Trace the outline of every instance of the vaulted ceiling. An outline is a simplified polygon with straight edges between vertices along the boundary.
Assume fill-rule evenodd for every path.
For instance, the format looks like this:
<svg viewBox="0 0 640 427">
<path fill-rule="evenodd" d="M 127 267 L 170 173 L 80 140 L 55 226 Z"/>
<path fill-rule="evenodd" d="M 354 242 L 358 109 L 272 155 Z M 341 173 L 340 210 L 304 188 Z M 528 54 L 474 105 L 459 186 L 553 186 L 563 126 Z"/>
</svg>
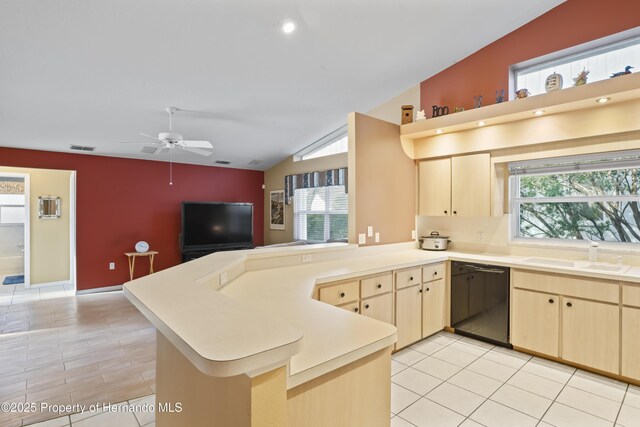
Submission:
<svg viewBox="0 0 640 427">
<path fill-rule="evenodd" d="M 157 155 L 141 153 L 144 144 L 123 144 L 119 141 L 147 141 L 140 133 L 155 134 L 168 130 L 168 115 L 163 109 L 171 105 L 194 112 L 177 112 L 172 127 L 189 139 L 213 141 L 214 155 L 207 158 L 184 152 L 175 153 L 174 161 L 210 165 L 216 160 L 230 160 L 230 167 L 264 170 L 346 123 L 347 112 L 371 109 L 560 4 L 562 0 L 408 0 L 398 1 L 362 0 L 0 0 L 0 146 L 69 152 L 70 144 L 95 146 L 95 154 L 168 161 L 168 154 Z M 291 34 L 284 34 L 279 27 L 284 18 L 294 19 L 298 28 Z"/>
</svg>

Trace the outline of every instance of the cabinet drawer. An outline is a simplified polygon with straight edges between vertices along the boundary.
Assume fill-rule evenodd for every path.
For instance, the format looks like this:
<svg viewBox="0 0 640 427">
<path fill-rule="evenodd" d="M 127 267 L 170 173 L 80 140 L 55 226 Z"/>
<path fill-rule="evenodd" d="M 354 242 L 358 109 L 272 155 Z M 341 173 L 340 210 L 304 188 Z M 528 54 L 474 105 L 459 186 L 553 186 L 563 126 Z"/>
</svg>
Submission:
<svg viewBox="0 0 640 427">
<path fill-rule="evenodd" d="M 445 267 L 444 263 L 437 264 L 426 266 L 422 268 L 422 282 L 429 282 L 435 280 L 441 279 L 445 277 Z"/>
<path fill-rule="evenodd" d="M 622 297 L 623 305 L 638 307 L 640 307 L 640 286 L 630 286 L 624 285 L 622 288 Z"/>
<path fill-rule="evenodd" d="M 408 270 L 397 271 L 395 274 L 396 289 L 400 289 L 421 283 L 421 268 L 417 268 L 407 269 Z"/>
<path fill-rule="evenodd" d="M 342 305 L 359 299 L 359 281 L 353 281 L 324 287 L 319 290 L 319 297 L 320 301 L 334 305 Z"/>
<path fill-rule="evenodd" d="M 512 283 L 514 288 L 528 289 L 543 292 L 570 296 L 594 300 L 603 302 L 619 303 L 619 286 L 618 282 L 612 282 L 607 280 L 559 274 L 535 272 L 532 271 L 512 269 Z"/>
<path fill-rule="evenodd" d="M 361 280 L 361 297 L 366 298 L 372 296 L 392 291 L 392 273 L 385 273 L 387 274 L 372 277 Z"/>
<path fill-rule="evenodd" d="M 352 312 L 357 314 L 360 310 L 360 303 L 356 301 L 357 302 L 346 303 L 348 304 L 339 305 L 338 307 Z"/>
</svg>

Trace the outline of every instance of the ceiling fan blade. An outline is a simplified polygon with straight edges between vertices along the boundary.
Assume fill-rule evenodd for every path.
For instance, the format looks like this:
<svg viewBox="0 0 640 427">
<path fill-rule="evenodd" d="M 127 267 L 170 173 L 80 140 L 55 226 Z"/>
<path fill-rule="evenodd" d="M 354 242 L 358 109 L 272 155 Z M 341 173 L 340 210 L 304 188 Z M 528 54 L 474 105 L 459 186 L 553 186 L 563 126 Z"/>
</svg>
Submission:
<svg viewBox="0 0 640 427">
<path fill-rule="evenodd" d="M 141 136 L 143 136 L 153 139 L 157 141 L 164 142 L 158 138 L 154 136 L 149 135 L 144 133 L 140 133 Z"/>
<path fill-rule="evenodd" d="M 204 149 L 199 148 L 187 147 L 183 147 L 183 149 L 189 152 L 203 156 L 211 156 L 213 153 L 213 151 L 209 151 Z"/>
<path fill-rule="evenodd" d="M 161 146 L 163 147 L 158 148 L 154 154 L 155 155 L 159 155 L 169 150 L 170 149 L 166 146 Z"/>
<path fill-rule="evenodd" d="M 143 144 L 148 145 L 152 143 L 153 142 L 147 142 L 129 141 L 119 141 L 119 143 L 130 144 Z"/>
<path fill-rule="evenodd" d="M 213 148 L 211 142 L 207 141 L 201 141 L 185 140 L 181 143 L 187 148 L 209 148 L 209 149 Z"/>
</svg>

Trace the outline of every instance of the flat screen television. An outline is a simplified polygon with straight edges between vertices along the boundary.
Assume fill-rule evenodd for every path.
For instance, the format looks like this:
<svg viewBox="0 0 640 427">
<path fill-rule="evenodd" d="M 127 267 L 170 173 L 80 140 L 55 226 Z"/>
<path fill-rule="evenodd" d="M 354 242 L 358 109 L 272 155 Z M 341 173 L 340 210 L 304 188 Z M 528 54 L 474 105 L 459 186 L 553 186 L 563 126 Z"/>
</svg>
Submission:
<svg viewBox="0 0 640 427">
<path fill-rule="evenodd" d="M 181 244 L 183 252 L 203 250 L 238 248 L 252 248 L 253 232 L 253 203 L 192 202 L 182 202 L 182 225 Z"/>
</svg>

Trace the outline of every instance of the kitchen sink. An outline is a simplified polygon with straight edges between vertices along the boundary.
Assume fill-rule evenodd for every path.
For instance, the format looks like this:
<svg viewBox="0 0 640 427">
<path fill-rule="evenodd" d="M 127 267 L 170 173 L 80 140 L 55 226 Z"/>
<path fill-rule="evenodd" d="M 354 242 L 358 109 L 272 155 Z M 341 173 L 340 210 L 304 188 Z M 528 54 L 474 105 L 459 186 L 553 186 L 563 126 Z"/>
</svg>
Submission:
<svg viewBox="0 0 640 427">
<path fill-rule="evenodd" d="M 575 261 L 559 259 L 536 257 L 522 259 L 522 262 L 527 263 L 543 265 L 576 268 L 584 270 L 600 271 L 603 272 L 622 273 L 631 267 L 627 265 L 617 265 L 599 262 L 581 261 Z"/>
<path fill-rule="evenodd" d="M 573 261 L 558 259 L 547 258 L 535 257 L 531 257 L 522 260 L 522 262 L 534 264 L 538 264 L 555 266 L 570 267 L 575 267 L 575 262 Z"/>
</svg>

